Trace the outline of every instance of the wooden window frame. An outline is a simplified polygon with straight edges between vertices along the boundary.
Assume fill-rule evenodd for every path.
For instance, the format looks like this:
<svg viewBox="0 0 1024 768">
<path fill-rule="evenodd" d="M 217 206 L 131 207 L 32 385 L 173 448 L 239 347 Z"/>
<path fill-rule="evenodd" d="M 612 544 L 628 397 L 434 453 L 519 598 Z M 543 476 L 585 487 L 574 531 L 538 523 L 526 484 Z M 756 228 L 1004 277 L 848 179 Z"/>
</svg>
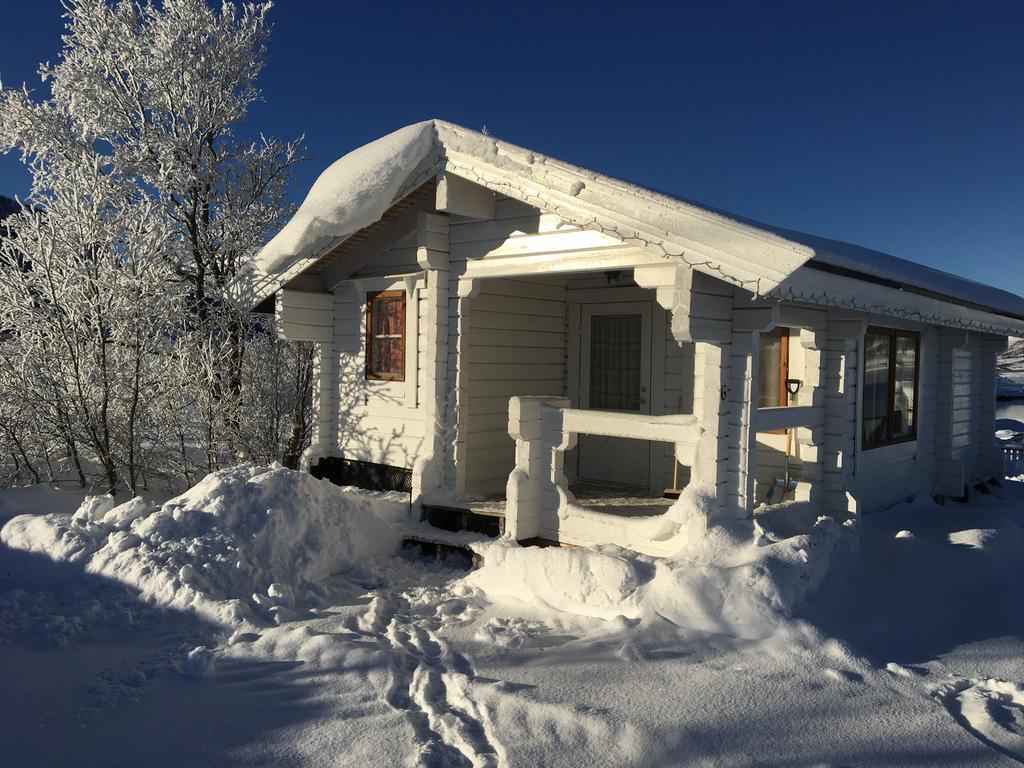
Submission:
<svg viewBox="0 0 1024 768">
<path fill-rule="evenodd" d="M 861 449 L 867 450 L 913 442 L 918 439 L 918 419 L 920 387 L 921 332 L 894 328 L 871 326 L 865 331 L 863 372 L 860 378 L 862 404 L 859 428 L 861 433 Z M 866 339 L 868 335 L 889 336 L 889 376 L 887 398 L 887 410 L 886 439 L 869 443 L 864 432 L 863 394 L 866 389 L 867 366 L 866 361 L 867 354 Z M 892 437 L 893 425 L 893 416 L 895 409 L 896 377 L 896 347 L 898 338 L 908 338 L 914 341 L 915 358 L 913 388 L 914 417 L 910 435 L 897 438 Z"/>
<path fill-rule="evenodd" d="M 790 396 L 786 385 L 786 381 L 789 377 L 790 355 L 790 328 L 786 326 L 777 326 L 780 333 L 780 360 L 779 383 L 779 397 L 777 406 L 765 406 L 768 407 L 788 407 Z M 787 430 L 781 429 L 779 430 L 768 430 L 767 434 L 784 434 Z"/>
<path fill-rule="evenodd" d="M 407 309 L 406 290 L 385 290 L 368 292 L 366 300 L 366 342 L 365 365 L 365 380 L 370 381 L 381 381 L 404 382 L 406 374 L 406 363 Z M 374 327 L 373 307 L 376 299 L 400 298 L 400 356 L 401 368 L 398 373 L 373 373 L 373 365 L 374 341 L 376 337 L 373 331 Z"/>
</svg>

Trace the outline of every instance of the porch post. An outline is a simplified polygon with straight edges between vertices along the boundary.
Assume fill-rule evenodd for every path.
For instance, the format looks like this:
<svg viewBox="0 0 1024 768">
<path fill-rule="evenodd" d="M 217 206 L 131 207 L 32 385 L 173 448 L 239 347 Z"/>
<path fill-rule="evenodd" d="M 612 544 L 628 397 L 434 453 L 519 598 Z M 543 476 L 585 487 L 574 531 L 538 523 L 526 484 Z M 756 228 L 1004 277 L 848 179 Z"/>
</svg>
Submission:
<svg viewBox="0 0 1024 768">
<path fill-rule="evenodd" d="M 735 398 L 742 398 L 742 391 L 738 396 L 730 373 L 733 362 L 733 312 L 734 290 L 732 286 L 686 267 L 677 269 L 673 291 L 659 291 L 659 296 L 671 301 L 673 339 L 679 342 L 693 342 L 695 359 L 693 412 L 700 430 L 690 481 L 706 486 L 715 494 L 719 512 L 736 503 L 737 489 L 729 484 L 738 482 L 739 444 L 737 426 L 732 421 Z M 730 464 L 735 469 L 730 476 Z"/>
<path fill-rule="evenodd" d="M 798 392 L 796 405 L 812 407 L 821 414 L 823 423 L 826 417 L 826 399 L 824 371 L 825 357 L 821 349 L 825 346 L 826 332 L 825 328 L 802 328 L 799 336 L 804 356 L 804 378 Z M 799 427 L 794 430 L 796 444 L 802 468 L 802 475 L 794 493 L 795 501 L 816 500 L 825 494 L 823 483 L 822 449 L 825 431 L 824 426 L 813 427 Z"/>
<path fill-rule="evenodd" d="M 420 338 L 411 341 L 419 346 L 424 373 L 422 399 L 425 433 L 424 450 L 414 464 L 412 483 L 412 500 L 415 508 L 421 507 L 423 494 L 440 489 L 443 484 L 443 468 L 447 430 L 447 407 L 448 341 L 449 327 L 448 306 L 449 281 L 448 220 L 446 216 L 426 213 L 420 213 L 417 224 L 417 259 L 426 276 L 426 288 L 420 292 L 420 300 L 425 302 L 423 321 L 419 327 Z M 405 386 L 417 386 L 415 369 Z M 410 295 L 410 306 L 413 312 L 419 312 L 418 303 Z"/>
<path fill-rule="evenodd" d="M 336 379 L 334 345 L 333 341 L 321 342 L 315 344 L 313 379 L 313 418 L 316 426 L 312 443 L 304 452 L 301 461 L 301 469 L 306 470 L 320 458 L 337 455 L 340 453 L 337 447 L 337 422 L 338 416 L 336 399 L 332 395 Z"/>
<path fill-rule="evenodd" d="M 828 314 L 822 373 L 825 421 L 824 434 L 820 452 L 823 490 L 822 513 L 839 517 L 857 513 L 856 502 L 849 489 L 854 476 L 857 434 L 860 427 L 857 410 L 857 394 L 860 378 L 860 346 L 867 324 L 863 317 L 855 314 L 832 310 Z"/>
<path fill-rule="evenodd" d="M 959 497 L 964 494 L 966 478 L 964 464 L 953 455 L 953 434 L 954 386 L 956 382 L 956 350 L 966 348 L 969 342 L 969 333 L 945 328 L 939 332 L 938 363 L 936 375 L 935 452 L 935 476 L 933 491 L 934 495 Z"/>
<path fill-rule="evenodd" d="M 723 510 L 727 505 L 728 463 L 730 448 L 730 433 L 728 421 L 729 374 L 731 343 L 703 341 L 696 341 L 695 346 L 695 369 L 694 414 L 699 421 L 701 430 L 691 475 L 693 482 L 708 486 L 715 493 L 719 509 Z"/>
<path fill-rule="evenodd" d="M 1000 479 L 1004 476 L 1004 453 L 1002 447 L 994 441 L 995 404 L 998 356 L 1007 350 L 1009 338 L 1002 336 L 985 338 L 982 343 L 981 386 L 981 415 L 979 427 L 981 446 L 981 467 L 983 474 Z"/>
<path fill-rule="evenodd" d="M 541 406 L 545 399 L 541 397 L 512 396 L 509 403 L 508 433 L 515 441 L 515 466 L 509 476 L 506 488 L 505 535 L 518 541 L 539 536 L 540 479 L 545 469 L 541 440 Z"/>
</svg>

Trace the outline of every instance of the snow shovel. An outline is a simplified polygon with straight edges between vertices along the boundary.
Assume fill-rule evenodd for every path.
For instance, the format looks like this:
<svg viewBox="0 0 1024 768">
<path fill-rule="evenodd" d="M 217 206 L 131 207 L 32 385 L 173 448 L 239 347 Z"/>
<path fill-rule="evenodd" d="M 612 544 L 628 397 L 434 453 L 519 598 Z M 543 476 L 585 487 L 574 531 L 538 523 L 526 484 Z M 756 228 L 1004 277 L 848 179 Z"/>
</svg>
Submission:
<svg viewBox="0 0 1024 768">
<path fill-rule="evenodd" d="M 792 448 L 792 430 L 786 429 L 786 436 L 785 465 L 785 472 L 783 476 L 776 476 L 765 497 L 765 503 L 770 505 L 783 502 L 788 494 L 794 492 L 797 486 L 797 481 L 790 476 L 790 456 Z"/>
</svg>

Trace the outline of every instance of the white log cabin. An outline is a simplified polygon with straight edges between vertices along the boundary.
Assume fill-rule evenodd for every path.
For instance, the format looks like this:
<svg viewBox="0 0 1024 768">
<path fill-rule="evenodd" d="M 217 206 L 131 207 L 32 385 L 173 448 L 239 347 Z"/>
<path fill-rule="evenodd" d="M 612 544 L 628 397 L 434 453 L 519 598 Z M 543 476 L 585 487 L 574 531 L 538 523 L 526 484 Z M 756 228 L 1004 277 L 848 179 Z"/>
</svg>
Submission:
<svg viewBox="0 0 1024 768">
<path fill-rule="evenodd" d="M 255 270 L 237 284 L 239 301 L 250 307 L 273 305 L 283 338 L 317 343 L 316 433 L 308 461 L 395 468 L 411 481 L 412 513 L 417 519 L 433 510 L 495 520 L 509 538 L 584 545 L 614 544 L 657 555 L 673 553 L 692 530 L 665 522 L 670 497 L 687 487 L 704 489 L 713 514 L 749 516 L 763 503 L 803 502 L 839 520 L 879 510 L 917 494 L 962 498 L 971 487 L 1002 476 L 1002 454 L 993 441 L 995 360 L 1010 336 L 1024 335 L 1024 300 L 1014 295 L 868 249 L 771 227 L 589 171 L 436 119 L 410 126 L 346 155 L 323 174 L 289 225 L 262 250 Z"/>
</svg>

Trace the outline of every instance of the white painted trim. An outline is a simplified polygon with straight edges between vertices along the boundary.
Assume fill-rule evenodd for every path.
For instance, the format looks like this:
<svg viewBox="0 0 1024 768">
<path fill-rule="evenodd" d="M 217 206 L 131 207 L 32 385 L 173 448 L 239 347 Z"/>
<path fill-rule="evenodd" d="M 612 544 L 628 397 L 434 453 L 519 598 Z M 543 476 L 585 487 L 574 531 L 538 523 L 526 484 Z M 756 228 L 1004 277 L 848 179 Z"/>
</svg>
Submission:
<svg viewBox="0 0 1024 768">
<path fill-rule="evenodd" d="M 824 416 L 821 408 L 814 406 L 785 406 L 781 407 L 756 408 L 753 432 L 767 432 L 800 427 L 822 427 L 824 423 Z"/>
<path fill-rule="evenodd" d="M 667 340 L 667 312 L 657 301 L 652 304 L 652 317 L 651 342 L 652 346 L 651 381 L 649 400 L 650 413 L 659 416 L 665 414 L 666 364 Z M 668 456 L 663 443 L 657 442 L 651 445 L 650 456 L 649 487 L 652 493 L 660 495 L 664 489 L 664 470 Z"/>
</svg>

